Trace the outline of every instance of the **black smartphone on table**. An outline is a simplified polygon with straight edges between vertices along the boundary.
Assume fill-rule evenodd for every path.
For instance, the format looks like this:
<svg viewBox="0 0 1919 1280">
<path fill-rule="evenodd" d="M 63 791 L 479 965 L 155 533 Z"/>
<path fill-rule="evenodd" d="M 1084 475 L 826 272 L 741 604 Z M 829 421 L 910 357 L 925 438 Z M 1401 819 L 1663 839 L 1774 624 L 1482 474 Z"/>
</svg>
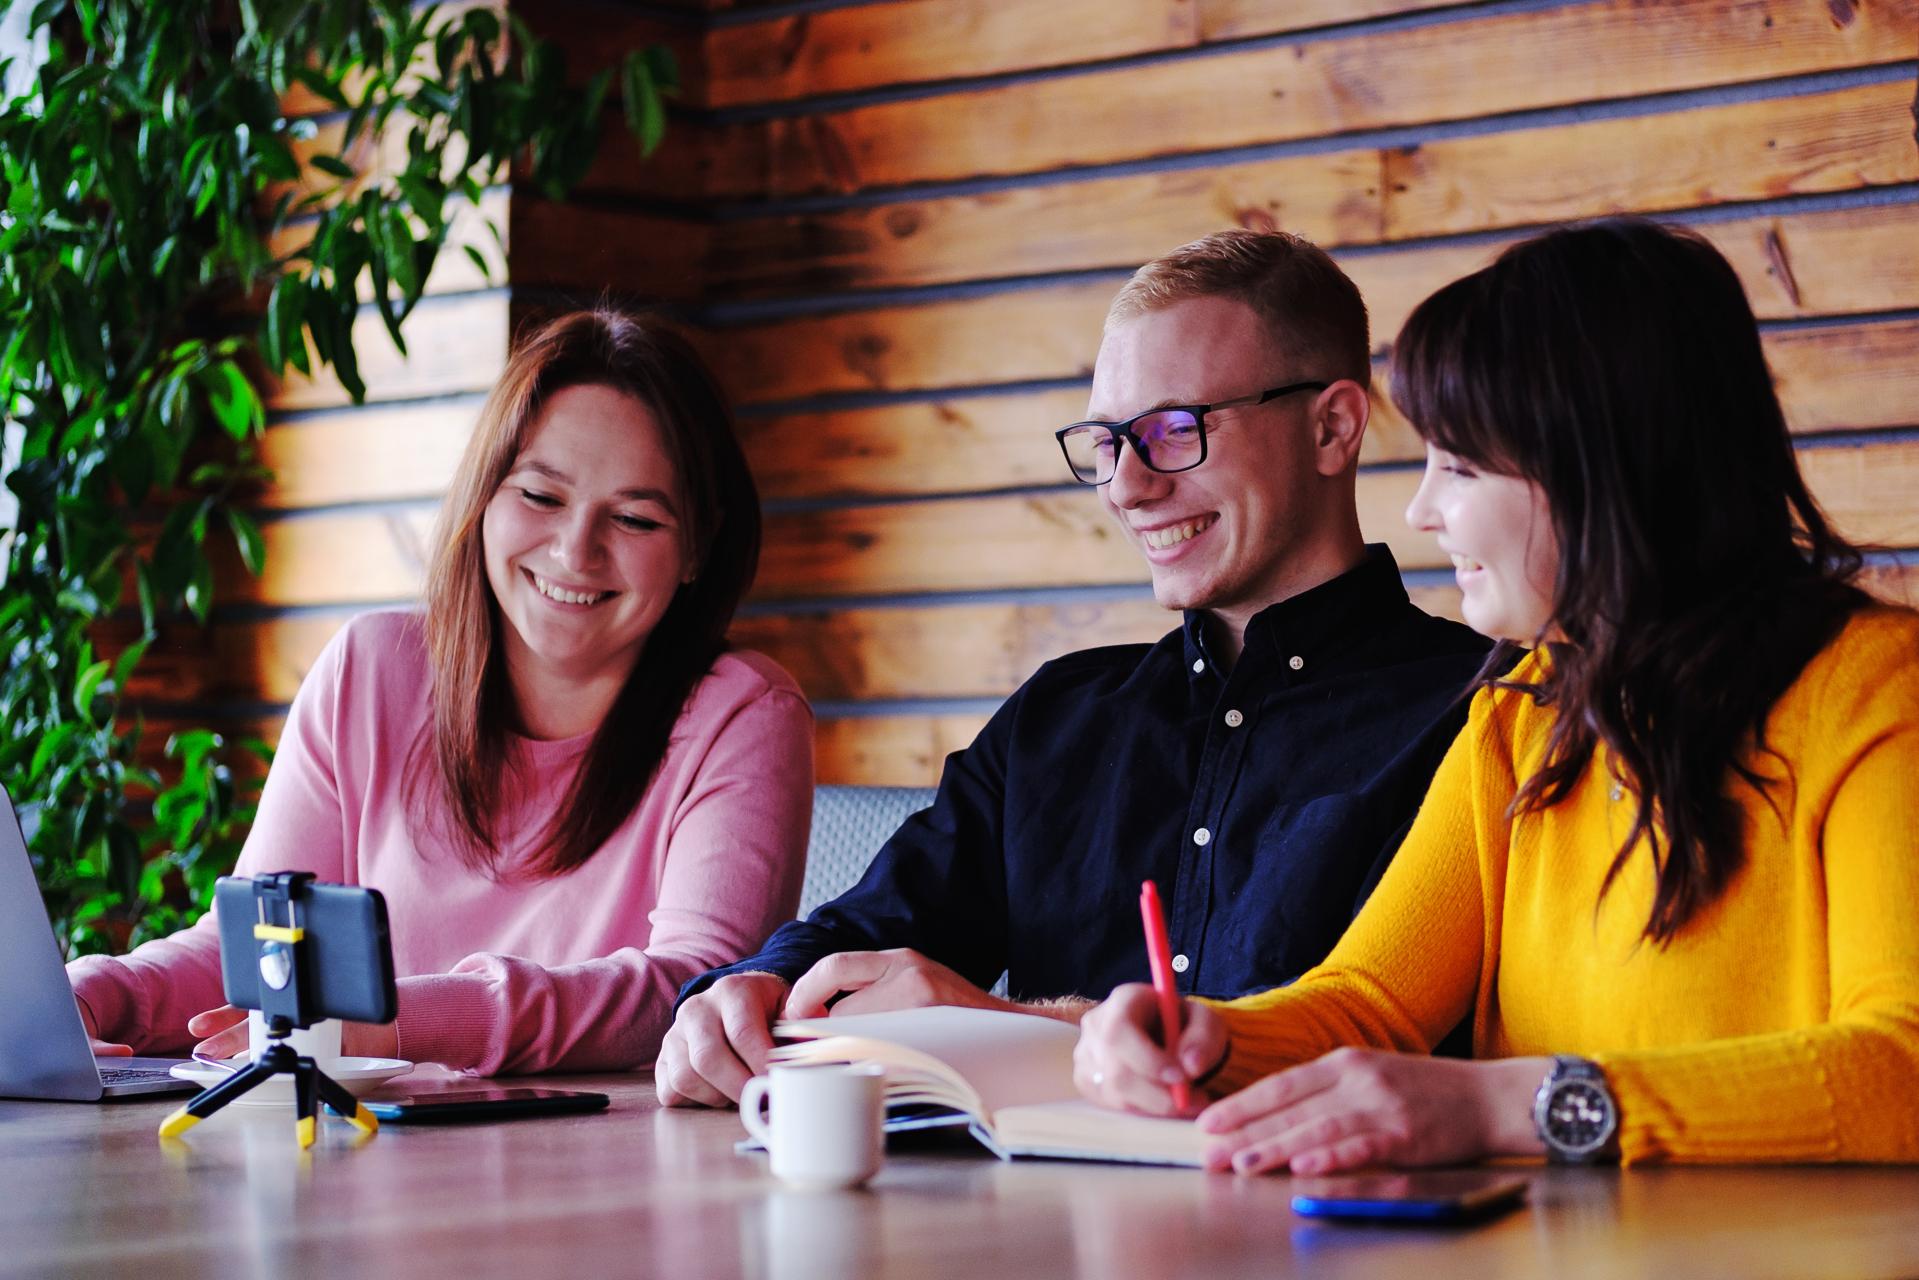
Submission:
<svg viewBox="0 0 1919 1280">
<path fill-rule="evenodd" d="M 1529 1179 L 1506 1171 L 1449 1170 L 1405 1173 L 1379 1173 L 1295 1180 L 1292 1208 L 1299 1216 L 1318 1219 L 1429 1224 L 1454 1224 L 1482 1221 L 1521 1206 Z"/>
<path fill-rule="evenodd" d="M 456 1123 L 602 1111 L 610 1104 L 607 1094 L 528 1087 L 488 1087 L 475 1089 L 415 1094 L 383 1099 L 364 1099 L 361 1105 L 382 1123 Z"/>
</svg>

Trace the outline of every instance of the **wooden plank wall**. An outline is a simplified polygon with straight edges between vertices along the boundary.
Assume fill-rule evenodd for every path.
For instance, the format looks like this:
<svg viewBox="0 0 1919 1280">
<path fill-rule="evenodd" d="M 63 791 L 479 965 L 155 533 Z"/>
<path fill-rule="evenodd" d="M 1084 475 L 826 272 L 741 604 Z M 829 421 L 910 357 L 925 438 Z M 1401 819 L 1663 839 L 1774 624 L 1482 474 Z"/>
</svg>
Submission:
<svg viewBox="0 0 1919 1280">
<path fill-rule="evenodd" d="M 210 649 L 180 663 L 176 697 L 271 716 L 289 697 L 317 645 L 356 607 L 409 596 L 437 494 L 515 322 L 600 294 L 666 303 L 690 320 L 735 396 L 771 517 L 760 584 L 737 638 L 772 653 L 799 676 L 820 709 L 822 780 L 922 784 L 1034 665 L 1069 648 L 1160 635 L 1174 620 L 1152 606 L 1141 564 L 1059 466 L 1049 429 L 1080 414 L 1105 300 L 1138 262 L 1221 226 L 1285 227 L 1331 248 L 1370 299 L 1379 356 L 1417 300 L 1541 224 L 1628 210 L 1695 225 L 1724 249 L 1745 279 L 1814 490 L 1848 534 L 1876 543 L 1875 583 L 1908 599 L 1901 554 L 1919 549 L 1919 152 L 1913 131 L 1919 0 L 1520 0 L 1450 5 L 1401 0 L 905 0 L 774 9 L 681 1 L 682 14 L 590 0 L 527 9 L 583 66 L 663 33 L 683 53 L 688 91 L 660 156 L 642 165 L 615 125 L 584 194 L 563 206 L 505 191 L 510 289 L 483 291 L 452 277 L 412 323 L 414 357 L 370 372 L 378 405 L 343 413 L 337 388 L 287 387 L 275 401 L 269 573 L 256 582 L 234 574 Z M 1434 547 L 1399 518 L 1416 478 L 1417 440 L 1382 402 L 1359 479 L 1367 534 L 1391 543 L 1422 603 L 1448 611 L 1457 604 Z"/>
</svg>

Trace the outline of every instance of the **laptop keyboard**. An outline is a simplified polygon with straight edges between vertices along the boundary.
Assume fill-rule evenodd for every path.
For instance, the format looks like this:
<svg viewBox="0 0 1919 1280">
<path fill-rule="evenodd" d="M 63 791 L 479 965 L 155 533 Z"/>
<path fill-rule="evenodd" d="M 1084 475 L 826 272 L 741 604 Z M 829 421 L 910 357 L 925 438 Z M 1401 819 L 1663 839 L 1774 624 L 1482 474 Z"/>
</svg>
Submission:
<svg viewBox="0 0 1919 1280">
<path fill-rule="evenodd" d="M 168 1071 L 146 1068 L 100 1068 L 102 1085 L 145 1083 L 172 1079 Z"/>
</svg>

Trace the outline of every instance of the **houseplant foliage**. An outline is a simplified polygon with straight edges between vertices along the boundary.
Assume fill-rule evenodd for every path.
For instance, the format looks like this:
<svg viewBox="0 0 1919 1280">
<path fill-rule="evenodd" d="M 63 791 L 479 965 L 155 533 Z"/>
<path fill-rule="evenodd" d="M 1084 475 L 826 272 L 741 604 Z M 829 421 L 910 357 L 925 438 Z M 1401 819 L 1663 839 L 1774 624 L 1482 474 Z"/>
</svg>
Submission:
<svg viewBox="0 0 1919 1280">
<path fill-rule="evenodd" d="M 262 476 L 255 454 L 265 418 L 254 375 L 330 370 L 357 401 L 364 396 L 350 328 L 362 305 L 374 306 L 395 342 L 449 236 L 449 219 L 510 171 L 556 196 L 584 175 L 615 72 L 570 84 L 558 53 L 486 5 L 414 6 L 399 0 L 43 0 L 27 21 L 39 44 L 29 82 L 0 108 L 0 382 L 8 425 L 7 484 L 17 504 L 0 583 L 0 779 L 19 808 L 47 906 L 70 952 L 121 948 L 180 926 L 204 908 L 214 878 L 231 866 L 256 793 L 236 754 L 265 748 L 200 729 L 173 734 L 158 769 L 132 689 L 162 627 L 209 618 L 215 579 L 210 553 L 228 540 L 255 574 L 265 553 L 261 529 L 237 503 Z M 662 49 L 633 53 L 617 70 L 625 112 L 646 151 L 658 142 L 674 71 Z"/>
</svg>

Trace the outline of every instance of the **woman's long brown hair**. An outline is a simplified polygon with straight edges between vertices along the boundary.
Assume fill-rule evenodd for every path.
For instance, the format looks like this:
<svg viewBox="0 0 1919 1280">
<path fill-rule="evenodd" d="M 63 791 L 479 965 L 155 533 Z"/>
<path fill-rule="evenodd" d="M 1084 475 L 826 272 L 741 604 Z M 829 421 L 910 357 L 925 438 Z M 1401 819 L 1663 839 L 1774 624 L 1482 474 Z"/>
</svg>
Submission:
<svg viewBox="0 0 1919 1280">
<path fill-rule="evenodd" d="M 435 789 L 444 803 L 410 805 L 420 847 L 449 841 L 467 864 L 500 875 L 500 835 L 494 825 L 510 764 L 508 745 L 514 713 L 500 642 L 502 619 L 485 574 L 481 518 L 525 445 L 541 410 L 556 392 L 571 386 L 598 385 L 621 391 L 649 407 L 662 429 L 686 505 L 680 520 L 697 576 L 676 593 L 583 756 L 567 793 L 517 875 L 559 876 L 583 864 L 632 813 L 666 753 L 669 737 L 690 691 L 725 646 L 725 632 L 756 571 L 762 527 L 757 493 L 717 383 L 688 342 L 655 320 L 605 307 L 562 315 L 520 342 L 483 408 L 442 509 L 425 595 L 425 633 L 432 675 L 432 724 L 407 765 L 409 794 Z M 434 826 L 433 813 L 446 813 L 451 831 Z"/>
<path fill-rule="evenodd" d="M 1764 724 L 1773 704 L 1867 597 L 1853 585 L 1861 554 L 1832 529 L 1804 485 L 1744 290 L 1725 258 L 1697 234 L 1622 218 L 1548 233 L 1510 248 L 1492 265 L 1443 288 L 1416 309 L 1394 347 L 1394 398 L 1425 440 L 1488 470 L 1528 478 L 1544 491 L 1560 553 L 1547 666 L 1536 684 L 1500 680 L 1515 646 L 1497 647 L 1480 682 L 1525 693 L 1556 710 L 1542 767 L 1520 785 L 1513 815 L 1550 807 L 1570 794 L 1601 742 L 1638 799 L 1635 821 L 1605 877 L 1603 895 L 1643 836 L 1654 860 L 1657 886 L 1644 936 L 1662 945 L 1725 890 L 1746 862 L 1742 809 L 1733 792 L 1742 780 L 1772 801 L 1749 753 L 1765 750 Z"/>
</svg>

